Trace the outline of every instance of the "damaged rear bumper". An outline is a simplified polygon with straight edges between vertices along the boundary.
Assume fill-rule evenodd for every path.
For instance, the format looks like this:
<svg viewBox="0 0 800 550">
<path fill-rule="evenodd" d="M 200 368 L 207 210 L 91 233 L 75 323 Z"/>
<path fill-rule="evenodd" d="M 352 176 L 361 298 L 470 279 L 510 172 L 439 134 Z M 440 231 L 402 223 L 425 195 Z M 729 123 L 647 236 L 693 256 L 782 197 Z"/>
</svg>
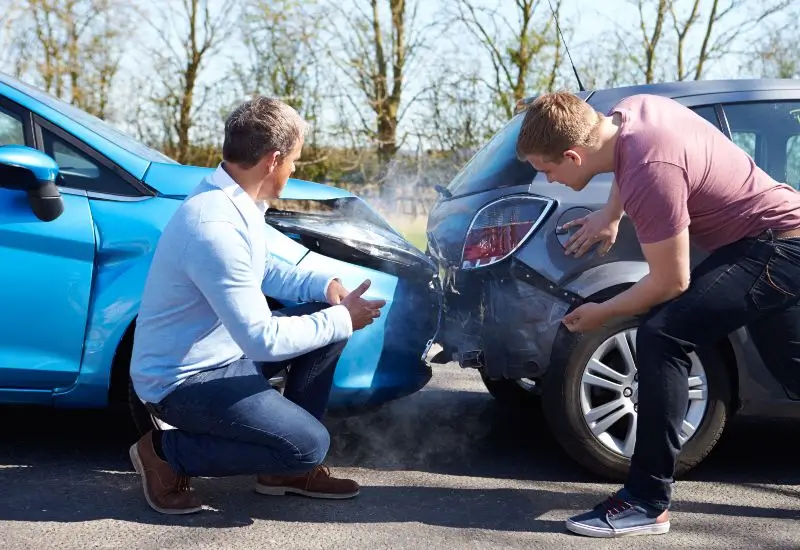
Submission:
<svg viewBox="0 0 800 550">
<path fill-rule="evenodd" d="M 522 263 L 513 258 L 510 262 L 474 271 L 459 271 L 451 274 L 445 282 L 445 307 L 439 341 L 443 348 L 443 359 L 458 361 L 463 367 L 480 368 L 488 378 L 540 378 L 547 371 L 553 347 L 563 317 L 569 308 L 580 303 L 580 297 L 561 290 Z"/>
</svg>

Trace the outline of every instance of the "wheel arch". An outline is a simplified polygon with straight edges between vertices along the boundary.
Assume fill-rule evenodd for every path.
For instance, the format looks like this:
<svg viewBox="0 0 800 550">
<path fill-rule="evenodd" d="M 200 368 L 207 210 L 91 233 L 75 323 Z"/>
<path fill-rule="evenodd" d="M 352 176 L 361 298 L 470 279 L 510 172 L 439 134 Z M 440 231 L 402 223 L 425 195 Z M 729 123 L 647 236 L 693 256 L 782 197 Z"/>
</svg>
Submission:
<svg viewBox="0 0 800 550">
<path fill-rule="evenodd" d="M 112 362 L 109 389 L 109 402 L 114 403 L 126 402 L 128 399 L 128 390 L 130 365 L 136 321 L 137 317 L 133 317 L 117 345 Z"/>
</svg>

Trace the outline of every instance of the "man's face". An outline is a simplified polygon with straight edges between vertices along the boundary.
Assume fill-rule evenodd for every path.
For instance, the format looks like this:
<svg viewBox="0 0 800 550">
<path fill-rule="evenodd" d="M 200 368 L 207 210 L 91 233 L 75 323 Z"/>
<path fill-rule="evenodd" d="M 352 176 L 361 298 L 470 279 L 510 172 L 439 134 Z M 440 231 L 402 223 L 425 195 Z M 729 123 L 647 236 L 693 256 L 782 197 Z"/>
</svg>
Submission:
<svg viewBox="0 0 800 550">
<path fill-rule="evenodd" d="M 558 162 L 540 155 L 528 155 L 527 160 L 538 172 L 542 173 L 546 176 L 549 183 L 556 182 L 560 183 L 576 191 L 580 191 L 584 189 L 594 175 L 587 169 L 587 165 L 585 161 L 585 154 L 576 150 L 568 150 L 563 153 Z"/>
<path fill-rule="evenodd" d="M 295 163 L 300 157 L 304 141 L 301 137 L 287 157 L 282 157 L 278 156 L 269 175 L 267 184 L 262 187 L 262 194 L 269 195 L 262 198 L 265 200 L 271 200 L 279 198 L 289 179 L 295 171 Z"/>
</svg>

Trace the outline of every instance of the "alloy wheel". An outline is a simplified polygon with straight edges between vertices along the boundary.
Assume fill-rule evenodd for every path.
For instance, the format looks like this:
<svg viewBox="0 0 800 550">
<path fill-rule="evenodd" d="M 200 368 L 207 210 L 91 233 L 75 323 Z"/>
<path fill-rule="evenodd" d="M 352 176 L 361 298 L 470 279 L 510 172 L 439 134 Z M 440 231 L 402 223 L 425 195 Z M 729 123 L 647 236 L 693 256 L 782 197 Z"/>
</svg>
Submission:
<svg viewBox="0 0 800 550">
<path fill-rule="evenodd" d="M 583 371 L 580 389 L 580 400 L 583 417 L 591 433 L 604 447 L 617 454 L 630 458 L 635 448 L 638 413 L 638 372 L 636 360 L 636 329 L 629 329 L 609 337 L 594 352 Z M 679 437 L 682 444 L 691 439 L 701 424 L 708 405 L 708 383 L 705 370 L 698 356 L 694 353 L 690 355 L 692 365 L 689 377 L 688 405 Z"/>
</svg>

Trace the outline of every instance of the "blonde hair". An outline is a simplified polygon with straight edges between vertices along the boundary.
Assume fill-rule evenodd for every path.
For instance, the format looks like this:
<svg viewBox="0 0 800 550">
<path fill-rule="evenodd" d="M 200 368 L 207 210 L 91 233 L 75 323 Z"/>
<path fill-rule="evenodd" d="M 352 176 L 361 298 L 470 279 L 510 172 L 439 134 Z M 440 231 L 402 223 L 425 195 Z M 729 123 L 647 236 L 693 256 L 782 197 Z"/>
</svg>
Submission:
<svg viewBox="0 0 800 550">
<path fill-rule="evenodd" d="M 587 103 L 572 93 L 559 91 L 541 95 L 527 106 L 517 141 L 516 151 L 518 159 L 524 161 L 528 155 L 539 155 L 552 162 L 558 162 L 563 152 L 574 147 L 585 147 L 594 145 L 597 141 L 599 125 L 604 117 Z"/>
</svg>

